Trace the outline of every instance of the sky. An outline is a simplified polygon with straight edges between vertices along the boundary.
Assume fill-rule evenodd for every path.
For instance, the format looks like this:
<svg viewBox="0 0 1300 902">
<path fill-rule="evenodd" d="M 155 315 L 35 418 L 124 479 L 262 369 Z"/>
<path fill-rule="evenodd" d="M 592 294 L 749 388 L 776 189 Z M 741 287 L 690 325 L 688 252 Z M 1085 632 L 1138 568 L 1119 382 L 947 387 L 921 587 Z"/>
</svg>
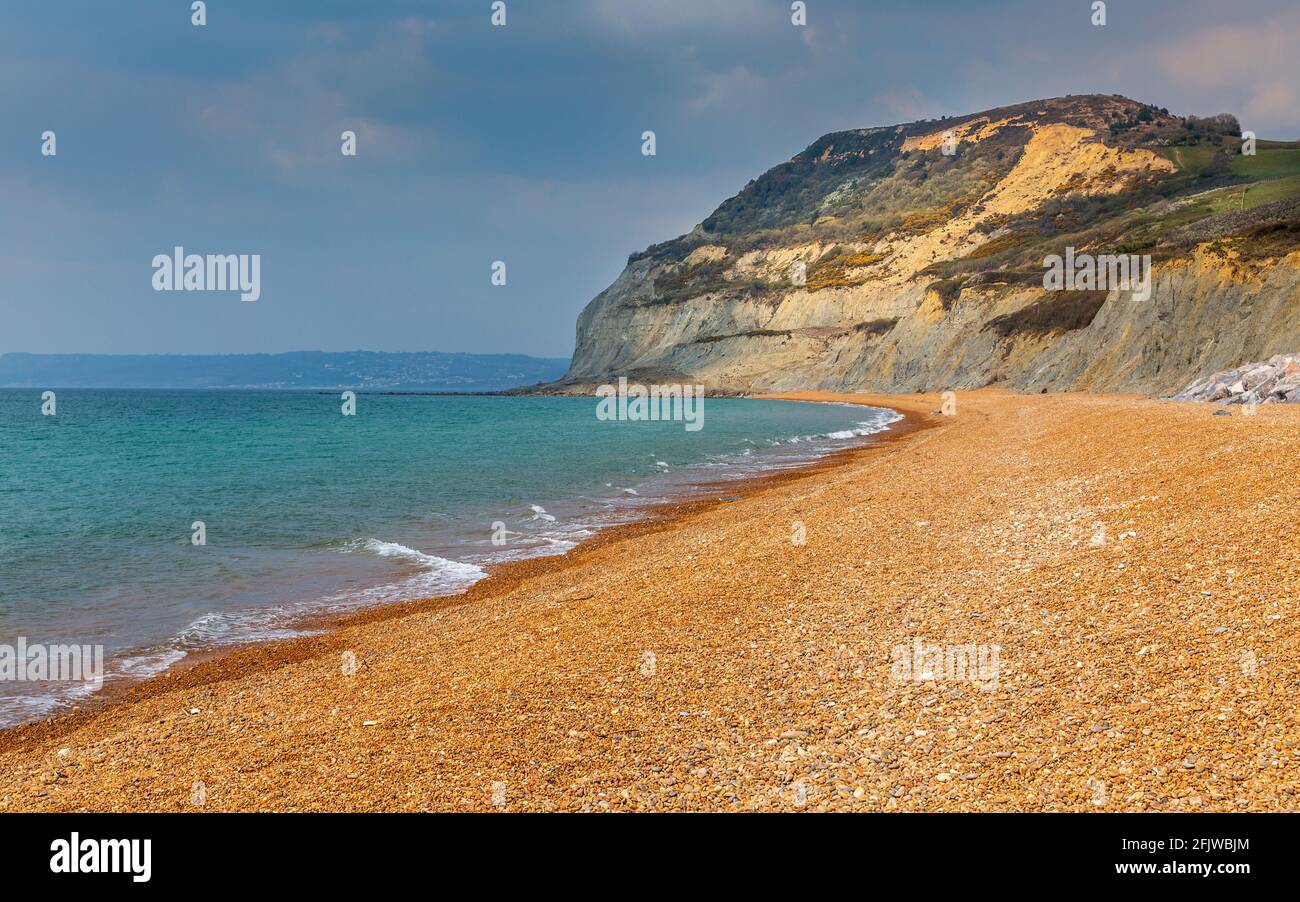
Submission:
<svg viewBox="0 0 1300 902">
<path fill-rule="evenodd" d="M 967 113 L 1031 99 L 1081 93 L 1118 93 L 1184 114 L 1231 112 L 1262 138 L 1300 138 L 1300 7 L 1291 0 L 1111 0 L 1103 27 L 1091 24 L 1093 0 L 894 0 L 806 0 L 806 25 L 794 25 L 788 0 L 506 0 L 506 25 L 493 26 L 491 0 L 266 2 L 262 0 L 209 0 L 205 26 L 192 25 L 191 0 L 6 0 L 0 7 L 0 353 L 229 353 L 329 350 L 512 352 L 565 358 L 572 351 L 577 313 L 618 275 L 630 253 L 686 232 L 748 181 L 830 132 Z M 260 254 L 261 296 L 251 304 L 226 291 L 154 291 L 153 258 L 178 246 L 193 254 Z M 345 129 L 357 135 L 356 156 L 340 153 Z M 506 285 L 492 285 L 492 262 L 505 262 Z M 642 154 L 644 131 L 655 131 L 656 155 Z M 56 155 L 41 154 L 45 131 L 55 132 Z"/>
</svg>

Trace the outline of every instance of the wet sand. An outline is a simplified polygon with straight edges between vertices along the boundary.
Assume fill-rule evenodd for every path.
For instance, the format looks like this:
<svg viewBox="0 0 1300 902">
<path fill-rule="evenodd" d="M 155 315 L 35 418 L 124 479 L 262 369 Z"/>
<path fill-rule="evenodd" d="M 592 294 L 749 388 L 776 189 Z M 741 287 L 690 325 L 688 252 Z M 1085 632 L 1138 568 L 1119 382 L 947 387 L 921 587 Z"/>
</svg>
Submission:
<svg viewBox="0 0 1300 902">
<path fill-rule="evenodd" d="M 565 556 L 504 565 L 465 595 L 376 609 L 334 623 L 325 635 L 235 651 L 135 686 L 98 708 L 0 733 L 0 810 L 1290 810 L 1300 785 L 1295 698 L 1300 685 L 1297 532 L 1300 409 L 1262 406 L 1257 417 L 1212 417 L 1212 407 L 1117 396 L 1015 394 L 983 389 L 959 394 L 957 416 L 940 417 L 938 396 L 788 395 L 893 407 L 908 416 L 889 433 L 803 470 L 718 489 L 717 497 L 675 505 L 654 520 L 611 529 Z M 996 650 L 996 682 L 928 664 L 900 677 L 897 650 L 921 648 Z M 191 795 L 196 780 L 206 789 L 202 806 Z"/>
</svg>

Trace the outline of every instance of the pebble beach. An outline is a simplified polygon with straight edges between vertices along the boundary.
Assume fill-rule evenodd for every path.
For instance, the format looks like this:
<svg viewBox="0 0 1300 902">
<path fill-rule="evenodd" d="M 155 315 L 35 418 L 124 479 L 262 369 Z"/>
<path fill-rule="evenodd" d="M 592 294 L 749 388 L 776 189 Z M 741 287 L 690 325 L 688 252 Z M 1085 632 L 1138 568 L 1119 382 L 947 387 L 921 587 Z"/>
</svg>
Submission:
<svg viewBox="0 0 1300 902">
<path fill-rule="evenodd" d="M 0 811 L 1295 811 L 1299 788 L 1300 564 L 1297 548 L 1299 406 L 1261 404 L 1255 413 L 1121 395 L 1023 394 L 987 389 L 941 397 L 806 392 L 778 397 L 887 406 L 906 416 L 888 431 L 806 468 L 674 506 L 652 520 L 609 529 L 562 557 L 507 563 L 462 595 L 394 605 L 334 622 L 323 635 L 246 648 L 161 675 L 84 711 L 0 732 Z"/>
</svg>

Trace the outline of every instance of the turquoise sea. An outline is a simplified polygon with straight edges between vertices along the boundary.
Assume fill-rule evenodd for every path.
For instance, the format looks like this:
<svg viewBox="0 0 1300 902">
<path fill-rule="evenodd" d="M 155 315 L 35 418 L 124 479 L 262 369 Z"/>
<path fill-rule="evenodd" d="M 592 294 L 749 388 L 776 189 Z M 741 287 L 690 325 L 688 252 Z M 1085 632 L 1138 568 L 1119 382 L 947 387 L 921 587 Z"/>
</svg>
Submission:
<svg viewBox="0 0 1300 902">
<path fill-rule="evenodd" d="M 105 646 L 106 682 L 140 679 L 167 667 L 193 650 L 300 634 L 305 615 L 465 590 L 495 561 L 564 551 L 602 527 L 643 516 L 649 506 L 702 490 L 702 485 L 792 466 L 862 440 L 897 417 L 890 411 L 843 405 L 707 398 L 703 429 L 688 432 L 681 422 L 600 421 L 595 398 L 498 397 L 358 394 L 355 416 L 343 416 L 338 393 L 244 391 L 57 390 L 57 414 L 42 416 L 39 390 L 0 390 L 0 643 L 73 643 Z M 0 680 L 0 726 L 45 715 L 77 696 L 82 686 Z M 206 544 L 194 543 L 200 522 Z"/>
</svg>

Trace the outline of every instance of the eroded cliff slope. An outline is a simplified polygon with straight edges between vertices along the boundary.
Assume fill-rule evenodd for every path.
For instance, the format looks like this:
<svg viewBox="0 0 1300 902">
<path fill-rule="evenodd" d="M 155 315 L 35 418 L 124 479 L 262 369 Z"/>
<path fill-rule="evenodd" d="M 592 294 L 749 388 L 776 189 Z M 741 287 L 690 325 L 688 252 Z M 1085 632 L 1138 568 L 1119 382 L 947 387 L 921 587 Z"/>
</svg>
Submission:
<svg viewBox="0 0 1300 902">
<path fill-rule="evenodd" d="M 576 352 L 562 387 L 574 389 L 624 376 L 645 381 L 697 381 L 716 391 L 746 392 L 808 388 L 912 391 L 1004 384 L 1023 389 L 1128 390 L 1169 395 L 1208 372 L 1300 348 L 1300 152 L 1294 143 L 1258 141 L 1255 155 L 1242 155 L 1240 131 L 1233 117 L 1180 117 L 1122 97 L 1089 95 L 1033 102 L 958 118 L 830 134 L 752 182 L 688 234 L 633 255 L 617 280 L 591 302 L 578 319 Z M 1050 292 L 1043 287 L 1044 259 L 1071 253 L 1151 256 L 1153 274 L 1149 295 L 1121 288 Z"/>
</svg>

